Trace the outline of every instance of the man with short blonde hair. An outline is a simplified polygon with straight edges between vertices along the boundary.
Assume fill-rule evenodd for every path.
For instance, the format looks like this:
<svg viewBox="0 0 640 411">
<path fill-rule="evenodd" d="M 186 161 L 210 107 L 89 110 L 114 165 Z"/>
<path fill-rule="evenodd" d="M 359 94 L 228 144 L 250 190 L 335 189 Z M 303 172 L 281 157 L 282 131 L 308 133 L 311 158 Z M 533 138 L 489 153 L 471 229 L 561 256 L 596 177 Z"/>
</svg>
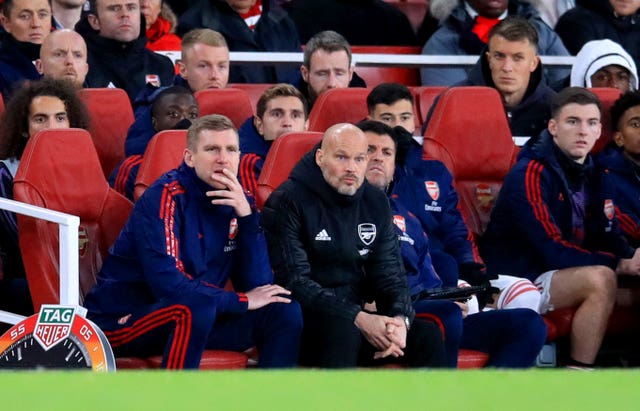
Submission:
<svg viewBox="0 0 640 411">
<path fill-rule="evenodd" d="M 230 66 L 229 51 L 226 40 L 219 32 L 209 29 L 195 29 L 183 35 L 181 60 L 178 62 L 179 74 L 174 81 L 175 84 L 184 86 L 195 92 L 210 88 L 225 88 L 229 80 L 229 70 Z"/>
</svg>

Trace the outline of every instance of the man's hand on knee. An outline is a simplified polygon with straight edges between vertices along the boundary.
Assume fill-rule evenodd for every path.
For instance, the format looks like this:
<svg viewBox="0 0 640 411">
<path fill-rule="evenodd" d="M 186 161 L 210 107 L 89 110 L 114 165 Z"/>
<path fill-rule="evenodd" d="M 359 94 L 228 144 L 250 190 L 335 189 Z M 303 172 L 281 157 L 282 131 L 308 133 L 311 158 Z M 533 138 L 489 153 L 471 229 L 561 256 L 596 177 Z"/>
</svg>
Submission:
<svg viewBox="0 0 640 411">
<path fill-rule="evenodd" d="M 290 303 L 291 299 L 287 297 L 292 293 L 290 291 L 278 285 L 269 284 L 267 285 L 259 286 L 246 293 L 248 301 L 248 310 L 255 310 L 275 302 Z"/>
<path fill-rule="evenodd" d="M 640 276 L 640 248 L 635 251 L 633 256 L 629 259 L 620 259 L 617 267 L 616 268 L 616 273 L 626 275 L 633 275 Z"/>
<path fill-rule="evenodd" d="M 390 348 L 393 343 L 392 337 L 396 331 L 392 330 L 389 334 L 387 324 L 395 324 L 396 320 L 390 317 L 374 314 L 370 314 L 363 311 L 360 311 L 354 320 L 355 324 L 370 344 L 382 352 L 386 352 Z"/>
</svg>

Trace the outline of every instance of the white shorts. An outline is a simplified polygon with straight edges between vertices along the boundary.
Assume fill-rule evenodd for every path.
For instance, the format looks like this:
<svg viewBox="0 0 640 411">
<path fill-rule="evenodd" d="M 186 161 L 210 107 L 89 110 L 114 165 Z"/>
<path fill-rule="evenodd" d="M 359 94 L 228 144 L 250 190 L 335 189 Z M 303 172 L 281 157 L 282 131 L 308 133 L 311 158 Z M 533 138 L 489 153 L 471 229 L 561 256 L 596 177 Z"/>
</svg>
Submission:
<svg viewBox="0 0 640 411">
<path fill-rule="evenodd" d="M 551 282 L 553 275 L 559 270 L 552 270 L 544 273 L 539 276 L 534 280 L 534 284 L 540 291 L 541 295 L 540 308 L 539 313 L 544 314 L 550 311 L 553 311 L 554 309 L 550 302 L 550 294 Z"/>
</svg>

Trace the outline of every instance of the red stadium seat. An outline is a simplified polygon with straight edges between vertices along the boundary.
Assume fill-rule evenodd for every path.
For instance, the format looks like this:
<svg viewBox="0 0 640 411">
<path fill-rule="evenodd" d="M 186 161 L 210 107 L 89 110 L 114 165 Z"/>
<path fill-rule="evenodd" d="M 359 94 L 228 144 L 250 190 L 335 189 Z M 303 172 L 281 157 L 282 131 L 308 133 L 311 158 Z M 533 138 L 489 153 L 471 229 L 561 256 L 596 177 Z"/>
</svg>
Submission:
<svg viewBox="0 0 640 411">
<path fill-rule="evenodd" d="M 366 102 L 366 99 L 371 89 L 367 88 L 342 88 L 340 89 L 332 89 L 321 94 L 316 101 L 309 115 L 309 131 L 314 131 L 323 132 L 334 124 L 341 123 L 356 123 L 366 118 L 368 114 Z"/>
<path fill-rule="evenodd" d="M 594 88 L 596 87 L 588 89 L 599 97 L 602 105 L 602 117 L 601 121 L 602 125 L 602 133 L 592 150 L 593 154 L 600 152 L 605 146 L 608 143 L 612 140 L 613 134 L 613 125 L 611 122 L 611 115 L 610 110 L 614 103 L 620 96 L 621 94 L 619 90 L 615 88 Z"/>
<path fill-rule="evenodd" d="M 186 145 L 186 130 L 166 130 L 156 134 L 150 141 L 145 151 L 136 179 L 134 190 L 134 199 L 137 200 L 150 185 L 158 179 L 161 175 L 170 170 L 179 166 L 182 162 Z"/>
<path fill-rule="evenodd" d="M 124 159 L 124 146 L 128 130 L 134 120 L 133 111 L 128 96 L 124 90 L 113 88 L 87 88 L 79 90 L 78 95 L 88 108 L 90 119 L 90 132 L 96 148 L 104 176 L 108 177 L 118 163 Z"/>
<path fill-rule="evenodd" d="M 244 90 L 233 88 L 226 88 L 224 89 L 207 89 L 196 92 L 195 96 L 198 102 L 200 116 L 211 114 L 220 114 L 229 117 L 233 123 L 237 128 L 241 127 L 242 123 L 255 113 L 248 95 Z"/>
<path fill-rule="evenodd" d="M 4 101 L 4 100 L 1 94 L 0 95 L 0 119 L 3 116 L 5 108 Z"/>
<path fill-rule="evenodd" d="M 460 349 L 458 353 L 458 369 L 472 369 L 483 368 L 489 360 L 489 355 L 483 352 L 465 349 Z"/>
<path fill-rule="evenodd" d="M 269 150 L 259 177 L 256 198 L 256 202 L 259 208 L 262 208 L 268 197 L 276 188 L 286 180 L 296 163 L 322 139 L 323 133 L 317 132 L 292 132 L 283 135 L 276 139 Z"/>
<path fill-rule="evenodd" d="M 389 82 L 394 82 L 402 84 L 406 86 L 418 86 L 421 84 L 419 68 L 395 67 L 367 66 L 362 66 L 358 65 L 355 70 L 358 75 L 364 79 L 368 87 L 374 87 L 379 84 Z M 352 53 L 356 54 L 421 54 L 421 47 L 405 46 L 351 46 Z"/>
<path fill-rule="evenodd" d="M 422 122 L 424 122 L 429 112 L 437 98 L 439 96 L 447 89 L 447 87 L 441 86 L 422 86 L 420 87 L 416 87 L 412 89 L 415 96 L 417 110 L 416 111 L 421 119 Z"/>
<path fill-rule="evenodd" d="M 258 100 L 262 95 L 266 89 L 274 85 L 269 83 L 237 83 L 233 84 L 229 84 L 228 87 L 245 91 L 249 97 L 251 102 L 251 106 L 255 113 L 256 108 Z"/>
<path fill-rule="evenodd" d="M 79 255 L 80 295 L 84 296 L 95 283 L 97 274 L 111 246 L 125 223 L 132 208 L 132 203 L 109 187 L 103 175 L 95 148 L 88 133 L 84 130 L 72 129 L 43 130 L 28 140 L 14 183 L 15 200 L 79 216 L 80 220 L 79 235 Z M 58 227 L 54 224 L 18 214 L 19 237 L 29 286 L 35 310 L 39 310 L 41 304 L 59 304 L 59 292 Z M 246 368 L 247 355 L 240 353 L 210 350 L 203 353 L 200 369 Z M 117 358 L 117 366 L 121 368 L 152 368 L 161 365 L 157 357 L 144 358 Z"/>
<path fill-rule="evenodd" d="M 95 283 L 96 275 L 109 248 L 116 239 L 132 208 L 132 203 L 109 187 L 102 172 L 95 148 L 88 131 L 76 129 L 44 130 L 29 139 L 14 182 L 14 196 L 16 200 L 54 210 L 80 216 L 79 262 L 81 295 L 85 295 Z M 59 300 L 58 253 L 58 225 L 18 214 L 20 245 L 34 307 L 37 312 L 42 304 L 57 304 Z"/>
<path fill-rule="evenodd" d="M 444 92 L 434 110 L 430 121 L 425 132 L 425 140 L 423 146 L 425 158 L 436 159 L 444 163 L 454 177 L 454 184 L 460 199 L 459 208 L 468 226 L 474 235 L 480 236 L 486 228 L 492 208 L 502 186 L 502 181 L 516 160 L 518 150 L 513 141 L 500 96 L 495 89 L 487 87 L 453 87 Z M 460 115 L 460 113 L 474 113 L 474 115 Z"/>
</svg>

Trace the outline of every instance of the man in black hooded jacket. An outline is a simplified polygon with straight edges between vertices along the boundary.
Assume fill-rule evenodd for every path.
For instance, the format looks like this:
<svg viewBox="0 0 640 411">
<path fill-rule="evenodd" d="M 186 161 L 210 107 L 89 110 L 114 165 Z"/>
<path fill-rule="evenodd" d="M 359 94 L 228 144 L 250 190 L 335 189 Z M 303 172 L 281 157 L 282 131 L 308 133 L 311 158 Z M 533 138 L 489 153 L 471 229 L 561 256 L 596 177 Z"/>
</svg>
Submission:
<svg viewBox="0 0 640 411">
<path fill-rule="evenodd" d="M 82 35 L 88 47 L 88 61 L 90 69 L 86 78 L 87 86 L 93 88 L 107 87 L 124 89 L 132 102 L 145 84 L 150 83 L 156 86 L 171 85 L 173 81 L 175 71 L 173 64 L 169 58 L 146 49 L 146 39 L 144 30 L 140 30 L 143 19 L 138 1 L 132 0 L 90 0 L 90 9 L 89 14 L 79 21 L 75 30 Z"/>
<path fill-rule="evenodd" d="M 415 319 L 388 200 L 382 192 L 365 182 L 368 144 L 364 133 L 351 124 L 337 124 L 326 131 L 321 146 L 303 157 L 289 177 L 269 198 L 263 210 L 265 231 L 276 282 L 290 290 L 303 309 L 304 326 L 301 344 L 301 364 L 333 368 L 371 365 L 387 357 L 414 367 L 445 366 L 445 359 L 441 333 L 435 324 Z M 376 300 L 377 310 L 374 314 L 364 310 L 364 302 Z"/>
</svg>

